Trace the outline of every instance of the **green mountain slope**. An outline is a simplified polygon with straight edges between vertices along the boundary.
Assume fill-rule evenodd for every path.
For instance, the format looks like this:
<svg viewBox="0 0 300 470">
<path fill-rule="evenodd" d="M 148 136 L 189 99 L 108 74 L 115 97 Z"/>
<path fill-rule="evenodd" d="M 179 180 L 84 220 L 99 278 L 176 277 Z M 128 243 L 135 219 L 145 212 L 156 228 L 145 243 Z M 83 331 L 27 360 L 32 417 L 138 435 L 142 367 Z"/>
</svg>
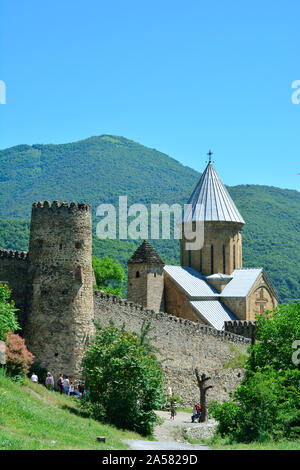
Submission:
<svg viewBox="0 0 300 470">
<path fill-rule="evenodd" d="M 190 194 L 199 178 L 200 174 L 162 153 L 121 137 L 104 135 L 73 143 L 58 145 L 22 145 L 0 151 L 0 248 L 27 249 L 29 231 L 28 226 L 32 201 L 47 200 L 81 201 L 90 203 L 93 209 L 94 231 L 96 224 L 95 209 L 101 203 L 117 204 L 119 195 L 128 195 L 128 204 L 141 202 L 148 205 L 152 203 L 186 203 Z M 300 264 L 300 192 L 266 186 L 245 185 L 228 188 L 246 223 L 244 230 L 243 255 L 245 267 L 264 267 L 278 292 L 282 301 L 300 299 L 300 276 L 298 268 Z M 108 255 L 117 259 L 124 265 L 138 244 L 138 241 L 100 240 L 94 236 L 93 251 L 96 256 Z M 179 263 L 179 241 L 169 240 L 153 240 L 151 241 L 166 263 Z"/>
</svg>

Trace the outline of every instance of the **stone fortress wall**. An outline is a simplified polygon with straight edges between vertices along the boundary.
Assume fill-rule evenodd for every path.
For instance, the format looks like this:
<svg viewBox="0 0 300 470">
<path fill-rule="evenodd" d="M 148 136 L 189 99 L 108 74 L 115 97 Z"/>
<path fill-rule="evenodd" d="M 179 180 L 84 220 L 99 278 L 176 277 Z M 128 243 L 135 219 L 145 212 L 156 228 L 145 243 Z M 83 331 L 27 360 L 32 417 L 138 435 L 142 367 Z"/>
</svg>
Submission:
<svg viewBox="0 0 300 470">
<path fill-rule="evenodd" d="M 214 388 L 208 391 L 208 400 L 228 400 L 228 393 L 233 392 L 242 379 L 242 370 L 223 370 L 224 363 L 234 356 L 231 346 L 245 352 L 252 341 L 240 335 L 246 332 L 237 325 L 232 325 L 229 331 L 218 331 L 211 327 L 162 312 L 158 313 L 129 301 L 93 289 L 91 210 L 87 204 L 61 203 L 55 201 L 51 204 L 47 201 L 32 205 L 32 216 L 29 253 L 0 250 L 0 281 L 6 281 L 12 290 L 12 297 L 20 310 L 20 321 L 23 328 L 22 334 L 25 338 L 28 347 L 40 363 L 54 374 L 56 381 L 60 373 L 65 373 L 75 378 L 80 378 L 80 362 L 88 343 L 94 332 L 94 320 L 99 320 L 103 326 L 108 326 L 111 319 L 120 328 L 125 322 L 127 331 L 140 333 L 143 321 L 149 320 L 155 329 L 151 334 L 156 337 L 154 344 L 161 352 L 160 357 L 163 361 L 166 391 L 170 386 L 174 393 L 180 396 L 183 406 L 192 406 L 199 395 L 194 373 L 195 366 L 212 378 L 211 383 Z"/>
<path fill-rule="evenodd" d="M 160 351 L 159 359 L 164 359 L 163 364 L 166 391 L 170 386 L 173 392 L 181 398 L 183 406 L 192 406 L 195 400 L 199 400 L 199 393 L 194 372 L 196 366 L 201 372 L 206 374 L 213 379 L 209 382 L 214 388 L 208 391 L 208 401 L 228 399 L 228 393 L 234 391 L 241 381 L 243 370 L 237 370 L 223 369 L 224 363 L 233 357 L 235 353 L 231 350 L 232 346 L 246 353 L 251 341 L 248 339 L 230 332 L 220 331 L 208 326 L 173 316 L 163 312 L 157 313 L 127 300 L 99 291 L 94 291 L 94 303 L 95 319 L 100 321 L 102 327 L 109 326 L 111 319 L 117 327 L 121 327 L 125 322 L 125 329 L 130 332 L 140 333 L 143 321 L 151 321 L 151 326 L 155 328 L 149 336 L 156 338 L 153 343 Z"/>
<path fill-rule="evenodd" d="M 6 283 L 13 288 L 13 296 L 16 306 L 19 310 L 18 315 L 18 319 L 21 326 L 24 324 L 24 319 L 26 300 L 27 279 L 28 261 L 28 254 L 27 252 L 11 250 L 0 250 L 0 282 Z"/>
</svg>

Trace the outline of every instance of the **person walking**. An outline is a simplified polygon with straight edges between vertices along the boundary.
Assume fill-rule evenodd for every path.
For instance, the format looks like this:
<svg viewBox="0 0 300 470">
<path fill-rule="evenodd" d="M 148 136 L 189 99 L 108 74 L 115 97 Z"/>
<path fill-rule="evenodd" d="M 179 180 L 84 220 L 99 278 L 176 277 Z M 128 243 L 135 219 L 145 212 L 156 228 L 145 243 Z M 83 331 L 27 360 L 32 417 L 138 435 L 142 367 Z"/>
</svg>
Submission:
<svg viewBox="0 0 300 470">
<path fill-rule="evenodd" d="M 58 388 L 60 392 L 60 394 L 63 394 L 64 390 L 63 383 L 63 376 L 61 373 L 57 383 Z"/>
<path fill-rule="evenodd" d="M 176 402 L 177 401 L 175 401 L 171 403 L 171 414 L 170 419 L 174 420 L 176 413 L 176 409 L 175 405 L 177 405 Z"/>
<path fill-rule="evenodd" d="M 45 380 L 45 384 L 47 389 L 53 391 L 54 389 L 54 379 L 51 373 L 49 372 L 48 371 L 47 376 Z"/>
<path fill-rule="evenodd" d="M 68 395 L 69 395 L 70 382 L 68 376 L 64 376 L 63 383 L 64 393 Z"/>
</svg>

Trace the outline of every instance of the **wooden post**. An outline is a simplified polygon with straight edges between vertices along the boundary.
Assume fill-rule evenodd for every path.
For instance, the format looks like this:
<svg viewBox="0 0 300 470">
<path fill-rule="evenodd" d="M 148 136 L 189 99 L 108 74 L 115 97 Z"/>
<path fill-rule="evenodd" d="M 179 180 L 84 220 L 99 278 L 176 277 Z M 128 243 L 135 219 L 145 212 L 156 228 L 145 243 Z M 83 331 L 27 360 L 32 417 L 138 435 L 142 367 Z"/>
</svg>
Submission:
<svg viewBox="0 0 300 470">
<path fill-rule="evenodd" d="M 201 378 L 199 374 L 198 368 L 195 368 L 195 373 L 197 380 L 198 385 L 200 392 L 200 396 L 201 414 L 199 420 L 199 422 L 205 422 L 207 418 L 206 393 L 209 388 L 213 388 L 213 386 L 205 386 L 206 381 L 211 379 L 211 377 L 206 377 L 206 375 L 202 373 Z"/>
</svg>

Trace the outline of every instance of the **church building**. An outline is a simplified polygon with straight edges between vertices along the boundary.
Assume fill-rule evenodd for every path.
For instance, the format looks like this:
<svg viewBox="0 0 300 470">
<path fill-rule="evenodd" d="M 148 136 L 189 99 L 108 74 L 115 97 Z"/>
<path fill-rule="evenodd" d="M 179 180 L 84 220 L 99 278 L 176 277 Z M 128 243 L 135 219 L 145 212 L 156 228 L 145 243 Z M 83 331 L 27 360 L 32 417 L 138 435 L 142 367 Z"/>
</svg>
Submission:
<svg viewBox="0 0 300 470">
<path fill-rule="evenodd" d="M 208 325 L 219 330 L 224 329 L 224 322 L 235 320 L 255 321 L 256 315 L 277 306 L 278 296 L 266 274 L 262 268 L 242 268 L 242 229 L 245 222 L 214 168 L 210 158 L 206 168 L 188 201 L 190 209 L 182 221 L 182 234 L 186 223 L 197 229 L 197 223 L 204 233 L 204 241 L 202 247 L 196 250 L 185 249 L 187 241 L 183 235 L 180 241 L 180 266 L 165 265 L 158 254 L 148 241 L 143 242 L 128 261 L 128 299 L 154 311 L 163 311 L 182 318 Z"/>
</svg>

